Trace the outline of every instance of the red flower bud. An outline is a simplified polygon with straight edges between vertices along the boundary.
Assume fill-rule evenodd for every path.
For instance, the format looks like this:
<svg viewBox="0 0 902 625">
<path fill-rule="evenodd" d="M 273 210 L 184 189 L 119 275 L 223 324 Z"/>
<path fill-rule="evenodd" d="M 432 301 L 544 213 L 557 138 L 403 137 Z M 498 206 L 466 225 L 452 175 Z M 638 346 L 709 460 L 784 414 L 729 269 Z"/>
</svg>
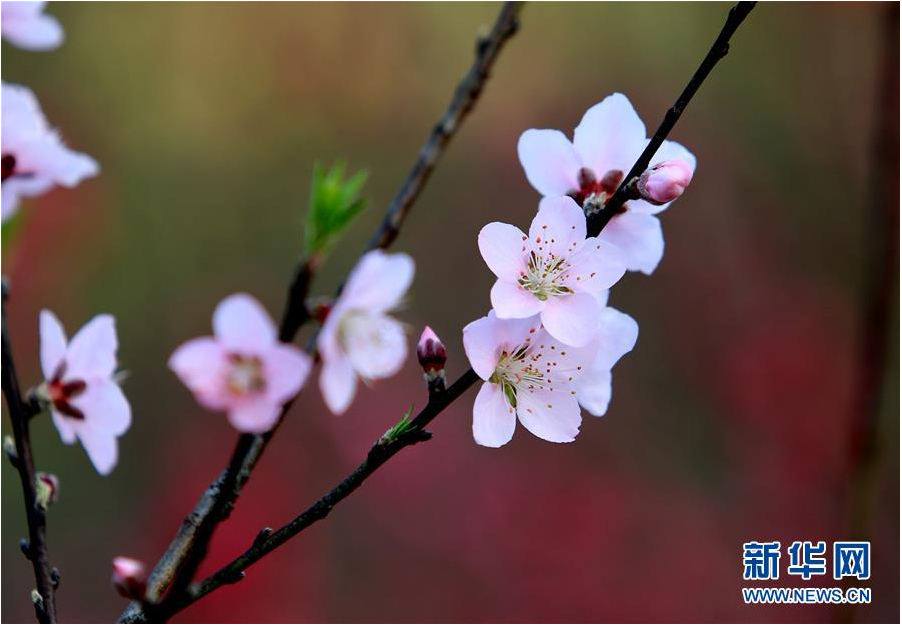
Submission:
<svg viewBox="0 0 902 625">
<path fill-rule="evenodd" d="M 444 370 L 445 363 L 447 359 L 445 347 L 439 338 L 429 326 L 426 326 L 420 337 L 417 347 L 417 355 L 419 363 L 423 367 L 424 373 L 428 374 Z"/>
<path fill-rule="evenodd" d="M 145 597 L 147 577 L 146 568 L 143 562 L 131 558 L 119 556 L 113 560 L 113 568 L 112 583 L 120 595 L 126 598 L 134 600 L 141 600 Z"/>
</svg>

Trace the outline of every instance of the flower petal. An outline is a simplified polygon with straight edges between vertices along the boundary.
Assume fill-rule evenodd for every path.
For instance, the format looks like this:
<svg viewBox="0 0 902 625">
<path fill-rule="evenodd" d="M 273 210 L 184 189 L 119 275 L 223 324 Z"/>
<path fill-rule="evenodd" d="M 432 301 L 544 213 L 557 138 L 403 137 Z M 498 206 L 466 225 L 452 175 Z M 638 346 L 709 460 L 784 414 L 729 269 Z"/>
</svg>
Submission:
<svg viewBox="0 0 902 625">
<path fill-rule="evenodd" d="M 482 380 L 488 380 L 497 368 L 501 351 L 503 337 L 499 330 L 500 322 L 494 314 L 490 313 L 489 315 L 476 320 L 463 327 L 463 343 L 466 354 L 472 368 Z"/>
<path fill-rule="evenodd" d="M 113 373 L 116 367 L 116 352 L 118 345 L 115 326 L 115 320 L 111 315 L 103 314 L 95 317 L 84 326 L 72 339 L 68 347 L 66 379 L 109 378 Z"/>
<path fill-rule="evenodd" d="M 265 356 L 264 363 L 266 382 L 266 394 L 276 403 L 281 405 L 299 393 L 306 382 L 312 367 L 312 359 L 305 353 L 294 345 L 279 343 L 272 348 Z"/>
<path fill-rule="evenodd" d="M 492 222 L 482 228 L 478 236 L 478 247 L 483 258 L 491 271 L 499 278 L 513 283 L 518 280 L 525 268 L 526 236 L 519 228 L 509 224 L 498 222 Z"/>
<path fill-rule="evenodd" d="M 541 313 L 541 321 L 550 335 L 567 346 L 581 347 L 587 345 L 595 338 L 597 329 L 598 304 L 594 297 L 586 293 L 577 292 L 568 295 L 549 298 L 544 309 Z"/>
<path fill-rule="evenodd" d="M 573 441 L 578 433 L 582 421 L 579 405 L 575 396 L 568 391 L 562 392 L 532 391 L 534 392 L 518 392 L 517 399 L 517 415 L 521 423 L 536 436 L 548 441 L 560 443 Z"/>
<path fill-rule="evenodd" d="M 110 379 L 89 382 L 84 392 L 72 399 L 71 403 L 85 415 L 85 426 L 95 431 L 102 432 L 114 437 L 120 436 L 126 432 L 130 426 L 132 418 L 130 406 L 120 387 Z"/>
<path fill-rule="evenodd" d="M 638 323 L 632 317 L 613 308 L 606 307 L 601 310 L 599 318 L 598 343 L 598 350 L 592 368 L 611 369 L 619 359 L 634 348 L 638 339 L 639 329 Z"/>
<path fill-rule="evenodd" d="M 490 298 L 497 316 L 502 319 L 511 318 L 526 318 L 534 316 L 545 308 L 545 303 L 540 300 L 533 294 L 517 284 L 498 279 L 491 290 Z"/>
<path fill-rule="evenodd" d="M 599 179 L 609 170 L 619 169 L 626 174 L 632 166 L 646 144 L 646 130 L 644 124 L 627 98 L 623 94 L 614 93 L 589 109 L 584 115 L 574 134 L 574 144 L 585 165 L 592 169 Z"/>
<path fill-rule="evenodd" d="M 62 27 L 56 19 L 49 15 L 41 14 L 47 2 L 18 1 L 20 2 L 2 2 L 2 36 L 14 45 L 22 49 L 32 51 L 44 51 L 56 48 L 63 42 L 64 36 Z"/>
<path fill-rule="evenodd" d="M 215 309 L 213 317 L 213 327 L 216 338 L 226 350 L 248 355 L 258 355 L 269 349 L 276 341 L 276 327 L 265 309 L 256 299 L 246 293 L 238 293 L 225 298 Z"/>
<path fill-rule="evenodd" d="M 378 249 L 371 251 L 364 255 L 352 271 L 335 307 L 356 308 L 373 312 L 386 312 L 398 306 L 407 292 L 413 280 L 415 268 L 414 261 L 409 255 L 401 253 L 390 254 Z"/>
<path fill-rule="evenodd" d="M 403 365 L 407 355 L 407 341 L 404 327 L 401 323 L 386 315 L 374 315 L 358 314 L 349 316 L 344 325 L 343 340 L 344 350 L 354 369 L 365 381 L 390 377 L 398 372 Z"/>
<path fill-rule="evenodd" d="M 663 257 L 664 249 L 664 240 L 661 224 L 658 218 L 652 215 L 635 212 L 631 209 L 614 217 L 601 232 L 598 237 L 602 241 L 615 245 L 620 250 L 627 269 L 631 271 L 639 271 L 647 275 L 653 273 Z"/>
<path fill-rule="evenodd" d="M 570 260 L 570 266 L 565 279 L 567 286 L 578 292 L 586 292 L 595 296 L 610 288 L 622 278 L 626 270 L 623 252 L 615 245 L 597 238 L 591 237 L 584 241 Z"/>
<path fill-rule="evenodd" d="M 555 198 L 544 198 L 540 201 L 539 209 L 532 222 L 529 232 L 529 244 L 538 252 L 544 255 L 552 253 L 559 257 L 568 258 L 586 238 L 587 232 L 585 215 L 582 208 L 570 197 L 557 197 Z"/>
<path fill-rule="evenodd" d="M 63 442 L 68 445 L 73 444 L 76 440 L 76 429 L 73 420 L 59 413 L 55 410 L 51 409 L 51 414 L 53 423 L 57 430 Z"/>
<path fill-rule="evenodd" d="M 78 437 L 94 467 L 100 475 L 108 475 L 116 465 L 118 461 L 118 444 L 115 436 L 104 430 L 90 427 L 81 427 L 77 429 Z"/>
<path fill-rule="evenodd" d="M 500 447 L 511 440 L 516 426 L 516 417 L 514 409 L 509 405 L 499 385 L 487 382 L 483 384 L 474 402 L 472 431 L 476 443 L 484 446 L 496 448 Z"/>
<path fill-rule="evenodd" d="M 319 381 L 320 388 L 327 406 L 333 414 L 340 415 L 347 411 L 355 395 L 357 383 L 357 377 L 349 359 L 340 354 L 338 357 L 327 360 L 325 358 Z"/>
<path fill-rule="evenodd" d="M 40 352 L 42 370 L 45 380 L 49 381 L 53 378 L 66 355 L 67 343 L 64 330 L 58 319 L 51 311 L 45 309 L 40 312 L 39 320 Z"/>
<path fill-rule="evenodd" d="M 578 189 L 577 175 L 582 165 L 579 155 L 565 135 L 557 130 L 549 130 L 529 129 L 522 134 L 518 142 L 518 155 L 530 184 L 544 196 L 561 196 Z"/>
<path fill-rule="evenodd" d="M 282 411 L 281 404 L 274 402 L 267 394 L 259 394 L 246 398 L 232 406 L 228 413 L 228 419 L 234 428 L 243 433 L 250 434 L 261 434 L 267 432 L 274 427 Z"/>
<path fill-rule="evenodd" d="M 232 398 L 223 384 L 226 377 L 228 364 L 226 350 L 212 337 L 203 337 L 190 340 L 180 346 L 170 357 L 168 365 L 186 387 L 190 389 L 200 403 L 211 410 L 223 410 L 232 403 Z"/>
<path fill-rule="evenodd" d="M 603 416 L 607 411 L 612 395 L 612 378 L 611 369 L 599 367 L 589 369 L 585 374 L 574 382 L 573 388 L 576 392 L 579 404 L 587 411 L 594 416 Z"/>
</svg>

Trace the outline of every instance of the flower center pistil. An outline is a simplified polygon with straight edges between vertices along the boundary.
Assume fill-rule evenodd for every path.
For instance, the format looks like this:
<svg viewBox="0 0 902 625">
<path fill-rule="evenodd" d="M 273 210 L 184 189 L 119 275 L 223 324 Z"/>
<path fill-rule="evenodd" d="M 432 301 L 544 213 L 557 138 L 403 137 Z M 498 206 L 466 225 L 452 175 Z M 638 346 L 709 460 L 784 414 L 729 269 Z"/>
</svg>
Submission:
<svg viewBox="0 0 902 625">
<path fill-rule="evenodd" d="M 541 254 L 531 250 L 526 261 L 526 271 L 522 272 L 517 283 L 526 290 L 534 294 L 539 300 L 544 301 L 551 297 L 568 294 L 573 291 L 563 283 L 570 264 L 564 259 L 550 252 L 546 254 Z"/>
<path fill-rule="evenodd" d="M 537 367 L 542 354 L 533 353 L 528 343 L 519 347 L 511 353 L 503 352 L 496 368 L 488 382 L 500 385 L 510 407 L 517 408 L 517 391 L 543 389 L 547 386 L 545 373 Z"/>
<path fill-rule="evenodd" d="M 599 181 L 593 170 L 587 167 L 582 167 L 577 174 L 577 181 L 580 189 L 571 190 L 567 195 L 575 200 L 581 208 L 596 210 L 601 208 L 614 194 L 620 185 L 624 177 L 624 172 L 620 170 L 608 170 Z"/>
<path fill-rule="evenodd" d="M 252 393 L 262 392 L 266 387 L 266 381 L 261 360 L 255 356 L 249 356 L 233 353 L 228 356 L 230 367 L 227 377 L 227 385 L 230 392 L 240 396 Z"/>
<path fill-rule="evenodd" d="M 57 411 L 64 415 L 77 420 L 84 420 L 84 413 L 79 409 L 72 405 L 71 400 L 79 396 L 86 390 L 87 386 L 85 381 L 78 379 L 66 381 L 62 379 L 66 369 L 66 363 L 62 362 L 52 379 L 46 383 L 46 395 Z"/>
</svg>

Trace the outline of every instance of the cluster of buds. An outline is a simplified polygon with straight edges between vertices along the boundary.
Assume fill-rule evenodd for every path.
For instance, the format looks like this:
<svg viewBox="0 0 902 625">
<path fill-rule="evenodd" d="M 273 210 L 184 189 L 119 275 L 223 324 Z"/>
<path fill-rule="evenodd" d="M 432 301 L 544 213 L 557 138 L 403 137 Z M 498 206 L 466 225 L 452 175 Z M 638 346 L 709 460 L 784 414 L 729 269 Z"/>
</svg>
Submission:
<svg viewBox="0 0 902 625">
<path fill-rule="evenodd" d="M 118 593 L 124 598 L 141 601 L 146 593 L 147 574 L 145 564 L 138 560 L 120 556 L 113 559 L 113 569 L 112 582 Z"/>
<path fill-rule="evenodd" d="M 445 387 L 445 366 L 447 355 L 445 347 L 439 338 L 430 327 L 426 326 L 422 333 L 417 346 L 417 355 L 419 363 L 423 369 L 424 374 L 430 393 L 443 391 Z"/>
<path fill-rule="evenodd" d="M 693 170 L 688 162 L 681 160 L 671 160 L 659 163 L 647 169 L 639 178 L 636 184 L 636 188 L 641 198 L 651 204 L 660 205 L 669 203 L 680 197 L 693 178 Z"/>
</svg>

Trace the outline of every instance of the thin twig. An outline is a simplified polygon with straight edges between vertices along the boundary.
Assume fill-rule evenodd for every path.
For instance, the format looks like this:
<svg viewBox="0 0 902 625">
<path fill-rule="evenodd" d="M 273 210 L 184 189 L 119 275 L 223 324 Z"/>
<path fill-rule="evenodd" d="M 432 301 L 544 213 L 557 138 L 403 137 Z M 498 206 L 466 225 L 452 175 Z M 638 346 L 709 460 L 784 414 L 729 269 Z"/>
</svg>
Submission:
<svg viewBox="0 0 902 625">
<path fill-rule="evenodd" d="M 377 441 L 361 464 L 334 488 L 309 508 L 280 529 L 260 534 L 248 550 L 212 575 L 191 587 L 185 595 L 177 599 L 174 607 L 177 612 L 222 586 L 240 581 L 246 569 L 316 522 L 325 518 L 335 506 L 357 489 L 371 475 L 400 450 L 432 437 L 425 429 L 429 423 L 480 379 L 472 369 L 468 370 L 444 392 L 432 394 L 426 406 L 417 416 L 403 435 L 392 441 Z M 753 7 L 755 3 L 740 3 L 731 9 L 727 21 L 716 42 L 673 109 L 679 111 L 675 118 L 668 114 L 654 136 L 658 146 L 664 140 L 683 110 L 713 67 L 727 52 L 729 38 Z M 644 160 L 643 172 L 656 148 L 648 154 L 643 153 L 633 170 Z M 598 227 L 598 232 L 607 224 L 605 220 Z"/>
<path fill-rule="evenodd" d="M 865 289 L 860 319 L 861 340 L 857 371 L 858 376 L 850 416 L 852 426 L 848 450 L 848 524 L 845 530 L 849 538 L 856 540 L 871 540 L 870 536 L 880 451 L 880 426 L 882 391 L 885 382 L 894 287 L 898 282 L 896 261 L 899 255 L 899 145 L 896 140 L 899 135 L 899 3 L 889 3 L 881 14 L 883 35 L 881 45 L 880 71 L 877 77 L 870 174 L 866 204 L 860 208 L 868 220 L 863 246 L 869 252 L 864 272 Z M 852 603 L 837 606 L 837 622 L 853 622 L 856 608 Z M 845 578 L 843 584 L 846 588 L 853 578 Z"/>
<path fill-rule="evenodd" d="M 646 147 L 615 193 L 600 211 L 590 215 L 587 225 L 589 236 L 596 236 L 611 219 L 618 214 L 625 203 L 632 197 L 631 182 L 648 168 L 652 159 L 679 119 L 695 94 L 717 63 L 728 54 L 730 39 L 741 24 L 754 7 L 757 2 L 739 2 L 731 8 L 724 26 L 696 71 L 674 104 L 666 113 L 662 121 Z"/>
<path fill-rule="evenodd" d="M 120 622 L 138 622 L 164 620 L 174 612 L 168 602 L 177 603 L 206 553 L 207 546 L 218 523 L 226 518 L 278 425 L 265 435 L 241 435 L 227 468 L 204 493 L 192 512 L 185 519 L 178 533 L 150 576 L 145 603 L 131 603 L 120 617 Z M 391 244 L 449 142 L 475 104 L 504 45 L 516 31 L 522 2 L 505 2 L 490 33 L 478 42 L 474 63 L 458 86 L 447 110 L 426 141 L 413 168 L 389 208 L 385 218 L 366 249 L 385 248 Z M 309 318 L 305 302 L 316 264 L 305 260 L 299 265 L 292 280 L 279 334 L 282 341 L 292 341 L 297 331 Z M 282 418 L 293 403 L 293 399 L 283 407 Z"/>
<path fill-rule="evenodd" d="M 27 543 L 23 541 L 22 546 L 24 553 L 33 564 L 37 596 L 32 596 L 36 615 L 40 623 L 56 623 L 55 588 L 57 575 L 49 562 L 46 541 L 46 511 L 37 504 L 34 462 L 30 438 L 29 424 L 33 409 L 21 394 L 8 332 L 6 309 L 8 292 L 5 279 L 2 286 L 2 388 L 10 415 L 14 436 L 16 455 L 15 465 L 20 476 L 26 513 L 29 536 Z"/>
</svg>

